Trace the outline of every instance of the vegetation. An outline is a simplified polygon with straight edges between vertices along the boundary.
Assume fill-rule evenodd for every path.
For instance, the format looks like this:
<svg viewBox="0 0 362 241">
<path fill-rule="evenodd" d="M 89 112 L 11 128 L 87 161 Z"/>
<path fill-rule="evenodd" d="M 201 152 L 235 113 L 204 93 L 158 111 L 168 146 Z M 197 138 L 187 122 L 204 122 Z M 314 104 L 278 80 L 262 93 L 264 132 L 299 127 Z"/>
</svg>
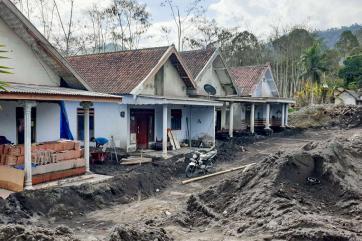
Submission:
<svg viewBox="0 0 362 241">
<path fill-rule="evenodd" d="M 347 58 L 344 62 L 343 61 L 344 65 L 341 69 L 340 68 L 339 75 L 344 81 L 344 85 L 346 88 L 353 89 L 362 88 L 362 54 L 359 55 L 351 56 Z"/>
</svg>

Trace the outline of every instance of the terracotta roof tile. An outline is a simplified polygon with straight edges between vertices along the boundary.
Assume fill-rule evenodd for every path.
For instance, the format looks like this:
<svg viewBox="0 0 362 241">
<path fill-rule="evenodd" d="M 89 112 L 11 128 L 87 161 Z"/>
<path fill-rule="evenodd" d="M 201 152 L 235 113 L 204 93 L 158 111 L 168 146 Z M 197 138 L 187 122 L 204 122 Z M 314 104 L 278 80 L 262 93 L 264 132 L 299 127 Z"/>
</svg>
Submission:
<svg viewBox="0 0 362 241">
<path fill-rule="evenodd" d="M 209 48 L 205 49 L 188 51 L 185 51 L 180 53 L 187 67 L 190 71 L 192 75 L 193 79 L 195 79 L 201 71 L 211 57 L 215 51 L 215 48 Z"/>
<path fill-rule="evenodd" d="M 258 83 L 262 76 L 266 71 L 269 67 L 268 65 L 261 65 L 257 66 L 244 66 L 234 67 L 230 68 L 230 70 L 232 77 L 233 78 L 237 88 L 239 88 L 239 91 L 242 96 L 250 96 L 255 89 Z"/>
<path fill-rule="evenodd" d="M 157 64 L 168 49 L 170 47 L 162 47 L 143 49 L 128 51 L 123 51 L 107 53 L 76 56 L 68 57 L 67 59 L 72 66 L 88 83 L 94 91 L 113 94 L 124 94 L 129 93 L 142 82 L 145 78 Z"/>
</svg>

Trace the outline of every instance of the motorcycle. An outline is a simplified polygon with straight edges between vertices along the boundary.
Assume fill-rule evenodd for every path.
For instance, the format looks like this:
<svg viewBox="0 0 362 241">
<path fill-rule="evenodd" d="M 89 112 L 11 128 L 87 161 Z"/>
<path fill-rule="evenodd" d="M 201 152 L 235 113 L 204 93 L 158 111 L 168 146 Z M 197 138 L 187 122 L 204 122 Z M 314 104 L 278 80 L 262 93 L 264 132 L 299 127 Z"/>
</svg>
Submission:
<svg viewBox="0 0 362 241">
<path fill-rule="evenodd" d="M 206 174 L 208 172 L 215 167 L 215 158 L 217 154 L 217 149 L 213 149 L 209 151 L 196 151 L 192 153 L 189 164 L 187 166 L 185 171 L 186 177 L 190 178 L 200 173 Z"/>
</svg>

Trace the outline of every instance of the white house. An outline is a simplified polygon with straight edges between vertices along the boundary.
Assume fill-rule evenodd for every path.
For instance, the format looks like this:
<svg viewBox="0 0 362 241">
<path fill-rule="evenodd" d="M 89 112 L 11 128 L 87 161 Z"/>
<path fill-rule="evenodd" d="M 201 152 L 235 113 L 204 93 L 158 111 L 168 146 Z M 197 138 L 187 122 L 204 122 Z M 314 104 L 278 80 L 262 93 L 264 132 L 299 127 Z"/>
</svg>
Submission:
<svg viewBox="0 0 362 241">
<path fill-rule="evenodd" d="M 92 92 L 88 84 L 73 70 L 69 64 L 50 44 L 9 0 L 0 0 L 0 43 L 4 45 L 7 51 L 6 55 L 7 59 L 1 59 L 1 65 L 11 67 L 13 74 L 1 75 L 1 79 L 9 83 L 5 91 L 0 91 L 0 135 L 16 145 L 23 146 L 21 153 L 24 158 L 24 167 L 26 175 L 26 188 L 32 187 L 32 149 L 32 143 L 38 143 L 58 140 L 64 137 L 64 129 L 68 124 L 75 125 L 77 120 L 73 118 L 67 118 L 63 105 L 64 101 L 76 101 L 82 105 L 84 110 L 83 132 L 88 136 L 89 130 L 89 106 L 94 102 L 105 102 L 120 103 L 122 97 Z M 85 142 L 85 171 L 89 171 L 89 142 Z M 75 114 L 70 109 L 67 113 L 71 116 Z M 41 168 L 47 170 L 47 166 Z"/>
<path fill-rule="evenodd" d="M 342 88 L 337 88 L 334 93 L 335 103 L 337 105 L 362 105 L 362 92 L 361 90 L 359 91 L 350 90 Z"/>
<path fill-rule="evenodd" d="M 220 106 L 220 102 L 190 97 L 196 89 L 195 83 L 190 73 L 174 46 L 162 47 L 78 56 L 68 57 L 69 62 L 94 90 L 101 92 L 122 96 L 123 100 L 122 104 L 95 104 L 92 109 L 91 122 L 94 122 L 92 132 L 95 137 L 113 138 L 116 145 L 129 151 L 133 151 L 137 149 L 147 149 L 154 145 L 162 146 L 164 155 L 167 156 L 167 129 L 171 129 L 178 141 L 189 143 L 195 140 L 202 140 L 209 145 L 213 145 L 215 136 L 214 125 L 214 106 Z M 79 106 L 79 102 L 66 102 L 66 110 L 76 110 Z M 77 126 L 71 126 L 72 133 L 77 133 Z M 78 130 L 78 139 L 83 138 Z"/>
</svg>

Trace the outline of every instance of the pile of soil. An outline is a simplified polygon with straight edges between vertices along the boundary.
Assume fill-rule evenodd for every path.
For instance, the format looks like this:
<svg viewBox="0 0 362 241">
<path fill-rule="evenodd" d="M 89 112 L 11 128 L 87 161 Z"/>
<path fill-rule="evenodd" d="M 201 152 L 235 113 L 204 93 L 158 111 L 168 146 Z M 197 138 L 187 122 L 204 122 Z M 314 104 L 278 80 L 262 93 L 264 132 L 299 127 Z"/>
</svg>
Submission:
<svg viewBox="0 0 362 241">
<path fill-rule="evenodd" d="M 138 227 L 122 226 L 116 226 L 111 233 L 107 239 L 107 241 L 170 241 L 174 240 L 167 235 L 165 230 L 161 228 L 157 228 L 147 227 L 147 228 L 136 226 Z"/>
<path fill-rule="evenodd" d="M 353 128 L 357 127 L 362 126 L 362 106 L 352 106 L 320 105 L 313 106 L 308 106 L 303 108 L 298 111 L 289 114 L 289 125 L 301 128 L 322 128 L 320 127 L 329 128 L 336 128 L 336 127 L 345 129 L 349 128 Z"/>
<path fill-rule="evenodd" d="M 284 153 L 279 152 L 267 158 L 261 162 L 207 190 L 196 196 L 191 196 L 187 203 L 187 210 L 180 216 L 176 218 L 177 223 L 192 228 L 198 227 L 218 228 L 222 227 L 226 235 L 251 240 L 269 240 L 273 239 L 292 240 L 362 240 L 362 133 L 349 138 L 337 138 L 325 141 L 309 143 L 302 148 Z"/>
<path fill-rule="evenodd" d="M 101 174 L 114 175 L 112 179 L 99 183 L 84 184 L 79 186 L 59 187 L 46 189 L 27 191 L 12 194 L 5 200 L 0 200 L 0 223 L 17 223 L 24 224 L 29 223 L 31 218 L 37 216 L 59 220 L 71 218 L 98 209 L 108 207 L 114 204 L 123 204 L 147 198 L 167 187 L 173 180 L 177 176 L 184 173 L 186 163 L 183 161 L 167 160 L 128 168 L 120 165 L 109 164 L 93 167 L 93 171 Z"/>
<path fill-rule="evenodd" d="M 31 226 L 15 225 L 0 225 L 0 240 L 13 241 L 71 241 L 80 241 L 74 237 L 70 229 L 64 226 L 61 226 L 53 230 L 50 229 Z"/>
</svg>

